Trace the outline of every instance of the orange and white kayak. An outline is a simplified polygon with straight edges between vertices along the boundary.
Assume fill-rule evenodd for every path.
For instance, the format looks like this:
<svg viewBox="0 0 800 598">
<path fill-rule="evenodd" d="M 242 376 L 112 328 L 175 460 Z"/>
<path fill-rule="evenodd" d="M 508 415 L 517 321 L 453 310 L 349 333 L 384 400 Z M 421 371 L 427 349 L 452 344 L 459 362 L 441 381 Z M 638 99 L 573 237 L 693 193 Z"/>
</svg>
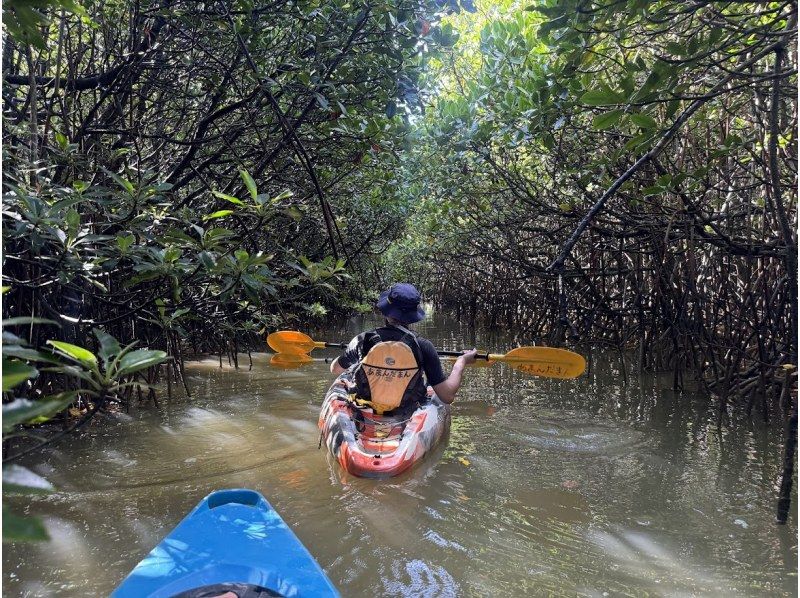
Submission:
<svg viewBox="0 0 800 598">
<path fill-rule="evenodd" d="M 352 377 L 345 372 L 335 380 L 325 397 L 318 424 L 324 441 L 330 452 L 347 472 L 360 477 L 375 478 L 386 478 L 395 476 L 408 469 L 432 451 L 450 428 L 450 407 L 433 395 L 408 416 L 379 415 L 370 408 L 357 407 L 350 399 L 353 386 Z"/>
</svg>

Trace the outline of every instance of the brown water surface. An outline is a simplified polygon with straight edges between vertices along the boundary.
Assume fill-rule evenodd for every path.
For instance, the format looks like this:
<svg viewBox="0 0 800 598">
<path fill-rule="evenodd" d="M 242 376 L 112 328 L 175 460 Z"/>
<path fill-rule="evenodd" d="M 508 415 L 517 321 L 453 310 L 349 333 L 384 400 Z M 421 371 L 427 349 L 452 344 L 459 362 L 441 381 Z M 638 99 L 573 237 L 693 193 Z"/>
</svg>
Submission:
<svg viewBox="0 0 800 598">
<path fill-rule="evenodd" d="M 781 458 L 779 430 L 747 422 L 718 430 L 703 398 L 668 390 L 668 382 L 651 374 L 623 384 L 618 362 L 596 356 L 593 374 L 571 382 L 530 378 L 503 365 L 469 370 L 454 409 L 450 439 L 419 467 L 388 482 L 347 477 L 324 450 L 317 450 L 319 406 L 332 377 L 321 360 L 291 371 L 268 367 L 269 355 L 259 354 L 248 372 L 246 355 L 238 372 L 212 358 L 187 365 L 193 397 L 111 416 L 23 463 L 55 483 L 58 493 L 31 501 L 29 511 L 44 516 L 53 539 L 46 543 L 5 545 L 3 559 L 4 596 L 96 596 L 108 594 L 132 568 L 205 494 L 224 487 L 249 487 L 263 493 L 319 561 L 344 596 L 730 596 L 797 595 L 797 531 L 795 515 L 786 527 L 774 525 L 774 502 Z M 455 322 L 439 317 L 420 329 L 442 349 L 463 349 L 471 335 Z M 514 345 L 508 339 L 477 337 L 479 347 L 505 351 Z M 351 322 L 348 329 L 317 336 L 330 341 L 346 339 L 364 324 Z"/>
</svg>

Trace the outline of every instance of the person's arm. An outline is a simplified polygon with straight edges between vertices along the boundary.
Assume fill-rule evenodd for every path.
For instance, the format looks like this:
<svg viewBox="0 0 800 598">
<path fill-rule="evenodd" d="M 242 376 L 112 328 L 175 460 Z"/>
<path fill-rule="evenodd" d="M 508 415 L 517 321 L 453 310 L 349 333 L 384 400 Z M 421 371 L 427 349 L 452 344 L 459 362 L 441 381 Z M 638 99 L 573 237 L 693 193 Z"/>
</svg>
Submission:
<svg viewBox="0 0 800 598">
<path fill-rule="evenodd" d="M 338 377 L 347 370 L 340 365 L 339 364 L 339 356 L 330 364 L 330 369 L 331 373 Z"/>
<path fill-rule="evenodd" d="M 352 339 L 343 353 L 330 364 L 330 369 L 331 373 L 337 376 L 341 375 L 344 372 L 353 364 L 360 360 L 360 356 L 359 347 L 364 335 L 362 334 Z"/>
<path fill-rule="evenodd" d="M 448 378 L 442 382 L 432 387 L 437 396 L 446 404 L 451 404 L 455 399 L 456 394 L 461 385 L 464 368 L 468 365 L 474 363 L 476 359 L 477 350 L 473 349 L 472 351 L 468 351 L 458 357 Z"/>
</svg>

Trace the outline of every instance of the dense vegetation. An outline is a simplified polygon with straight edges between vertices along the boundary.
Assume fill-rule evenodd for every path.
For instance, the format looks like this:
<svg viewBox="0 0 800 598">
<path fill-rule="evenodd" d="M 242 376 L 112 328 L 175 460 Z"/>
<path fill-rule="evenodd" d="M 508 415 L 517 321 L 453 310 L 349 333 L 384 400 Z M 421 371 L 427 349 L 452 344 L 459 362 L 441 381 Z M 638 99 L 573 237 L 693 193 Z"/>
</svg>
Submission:
<svg viewBox="0 0 800 598">
<path fill-rule="evenodd" d="M 82 424 L 109 401 L 126 404 L 135 397 L 157 399 L 145 383 L 165 376 L 168 390 L 183 377 L 182 360 L 187 351 L 228 353 L 235 361 L 238 350 L 263 347 L 264 332 L 279 325 L 303 326 L 333 310 L 363 310 L 365 287 L 374 287 L 381 248 L 401 235 L 407 208 L 383 192 L 395 184 L 395 166 L 411 116 L 421 110 L 420 74 L 430 56 L 454 40 L 430 23 L 442 12 L 460 10 L 460 5 L 405 1 L 354 6 L 348 2 L 208 2 L 162 0 L 77 2 L 12 0 L 4 3 L 5 41 L 3 59 L 4 264 L 4 359 L 6 403 L 15 395 L 40 400 L 42 405 L 13 401 L 14 424 L 41 418 L 70 404 Z M 102 343 L 108 337 L 163 351 L 169 359 L 164 370 L 131 371 L 97 359 L 114 356 Z M 43 346 L 56 338 L 76 364 L 37 368 L 24 363 L 54 357 Z M 93 396 L 81 381 L 106 380 Z M 41 431 L 22 450 L 48 442 Z"/>
<path fill-rule="evenodd" d="M 407 170 L 422 205 L 420 234 L 436 243 L 432 291 L 440 302 L 497 325 L 512 327 L 523 337 L 562 343 L 567 335 L 624 349 L 635 349 L 638 368 L 672 369 L 676 388 L 681 388 L 687 370 L 719 393 L 721 411 L 734 396 L 746 398 L 748 411 L 756 403 L 767 417 L 768 399 L 780 397 L 785 387 L 783 365 L 797 363 L 796 175 L 796 82 L 794 6 L 790 3 L 631 2 L 603 3 L 561 2 L 527 11 L 490 11 L 476 30 L 473 18 L 449 58 L 439 66 L 441 90 L 428 114 Z"/>
<path fill-rule="evenodd" d="M 405 277 L 424 284 L 431 299 L 471 320 L 513 329 L 521 341 L 608 347 L 634 354 L 637 369 L 671 370 L 676 389 L 696 380 L 708 390 L 723 422 L 731 405 L 787 420 L 787 484 L 790 480 L 796 429 L 797 295 L 796 191 L 797 187 L 796 4 L 791 2 L 598 1 L 489 2 L 400 0 L 385 3 L 150 0 L 10 0 L 5 3 L 3 174 L 4 318 L 47 318 L 10 321 L 8 366 L 23 372 L 5 396 L 47 397 L 80 387 L 62 369 L 32 373 L 33 353 L 54 338 L 109 356 L 109 337 L 164 352 L 166 382 L 180 381 L 186 352 L 230 354 L 263 345 L 263 333 L 278 326 L 305 326 L 335 312 L 368 310 L 377 286 Z M 100 368 L 107 389 L 79 413 L 92 413 L 107 400 L 128 401 L 159 373 L 142 369 L 113 380 Z"/>
<path fill-rule="evenodd" d="M 63 322 L 66 336 L 84 338 L 90 326 L 102 326 L 121 337 L 163 343 L 171 355 L 180 353 L 180 342 L 192 342 L 197 350 L 211 350 L 229 342 L 253 341 L 252 332 L 283 322 L 323 315 L 343 297 L 358 297 L 361 284 L 370 277 L 369 260 L 376 236 L 386 243 L 400 234 L 401 209 L 382 201 L 381 188 L 391 184 L 394 154 L 408 115 L 420 104 L 416 82 L 423 60 L 416 50 L 422 31 L 424 5 L 404 3 L 354 9 L 347 3 L 277 3 L 258 8 L 250 3 L 144 2 L 87 3 L 85 14 L 64 12 L 50 22 L 47 42 L 40 47 L 11 40 L 4 56 L 5 98 L 6 275 L 15 313 L 43 315 Z M 353 285 L 343 269 L 344 262 L 359 280 Z"/>
<path fill-rule="evenodd" d="M 717 405 L 720 421 L 727 417 L 729 405 L 787 418 L 786 484 L 790 482 L 796 430 L 797 297 L 797 72 L 795 3 L 637 1 L 587 2 L 576 0 L 501 6 L 483 2 L 478 17 L 459 15 L 452 19 L 460 40 L 428 74 L 437 92 L 404 165 L 407 188 L 422 207 L 412 228 L 417 237 L 396 252 L 401 272 L 410 272 L 420 252 L 431 257 L 423 278 L 436 301 L 468 318 L 514 329 L 521 341 L 535 340 L 556 345 L 569 341 L 632 352 L 637 370 L 671 371 L 676 390 L 698 381 Z"/>
<path fill-rule="evenodd" d="M 675 389 L 698 380 L 716 403 L 721 422 L 733 405 L 786 419 L 785 495 L 790 484 L 796 431 L 797 297 L 797 7 L 795 2 L 586 2 L 573 0 L 527 5 L 482 3 L 478 14 L 451 17 L 460 41 L 427 73 L 438 91 L 405 164 L 407 186 L 422 206 L 413 229 L 417 241 L 399 252 L 398 263 L 406 264 L 427 247 L 429 290 L 439 303 L 474 320 L 515 329 L 520 338 L 558 345 L 566 340 L 633 352 L 636 369 L 672 370 Z"/>
</svg>

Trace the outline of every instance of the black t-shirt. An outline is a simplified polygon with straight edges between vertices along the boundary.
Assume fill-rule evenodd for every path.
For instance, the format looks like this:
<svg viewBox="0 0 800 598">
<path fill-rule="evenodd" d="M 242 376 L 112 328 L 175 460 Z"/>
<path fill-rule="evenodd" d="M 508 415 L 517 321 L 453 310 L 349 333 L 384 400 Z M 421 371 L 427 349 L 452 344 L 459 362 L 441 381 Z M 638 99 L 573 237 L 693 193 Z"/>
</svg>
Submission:
<svg viewBox="0 0 800 598">
<path fill-rule="evenodd" d="M 363 359 L 364 340 L 368 334 L 377 333 L 383 341 L 402 341 L 406 334 L 401 330 L 392 326 L 388 326 L 362 333 L 352 339 L 347 348 L 339 358 L 338 363 L 342 368 L 346 369 Z M 427 385 L 434 386 L 446 380 L 439 357 L 435 348 L 429 340 L 416 336 L 422 355 L 422 367 Z"/>
</svg>

